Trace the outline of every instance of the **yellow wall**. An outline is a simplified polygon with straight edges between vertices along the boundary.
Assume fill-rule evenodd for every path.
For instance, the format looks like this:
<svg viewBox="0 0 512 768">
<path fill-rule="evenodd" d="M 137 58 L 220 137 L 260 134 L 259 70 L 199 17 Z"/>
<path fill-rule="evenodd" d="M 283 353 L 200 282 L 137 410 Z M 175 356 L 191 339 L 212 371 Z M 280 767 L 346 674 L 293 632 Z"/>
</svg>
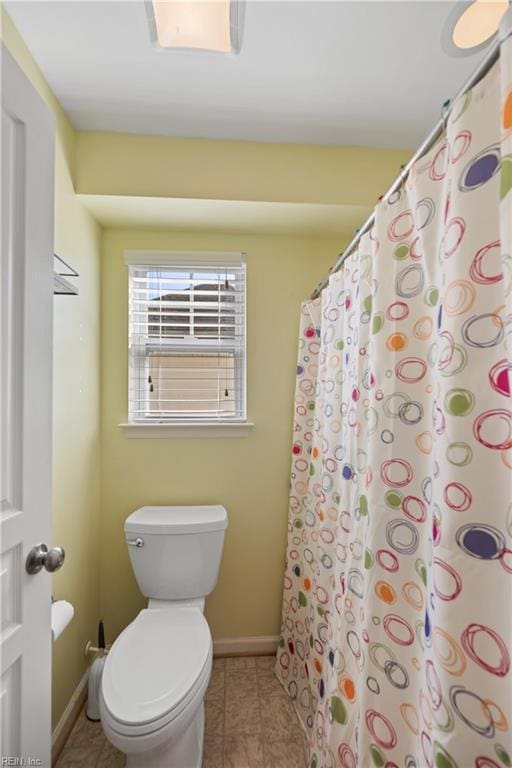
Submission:
<svg viewBox="0 0 512 768">
<path fill-rule="evenodd" d="M 378 196 L 384 193 L 412 152 L 403 150 L 347 146 L 328 146 L 191 139 L 179 139 L 170 137 L 88 132 L 78 134 L 76 169 L 76 191 L 82 194 L 120 196 L 213 199 L 225 200 L 373 206 Z"/>
<path fill-rule="evenodd" d="M 230 515 L 218 586 L 207 602 L 207 615 L 214 638 L 277 634 L 279 630 L 287 517 L 294 382 L 297 348 L 297 333 L 300 303 L 326 273 L 340 240 L 275 236 L 202 234 L 136 230 L 105 230 L 103 238 L 102 279 L 102 508 L 102 612 L 108 620 L 109 635 L 116 635 L 144 605 L 132 573 L 123 536 L 123 522 L 130 512 L 145 504 L 224 504 Z M 123 260 L 124 249 L 219 250 L 247 251 L 248 311 L 248 416 L 256 425 L 248 438 L 128 439 L 117 426 L 127 418 L 127 270 Z"/>
<path fill-rule="evenodd" d="M 2 39 L 56 117 L 55 204 L 55 251 L 79 270 L 79 297 L 56 296 L 54 302 L 54 330 L 53 543 L 65 547 L 67 559 L 61 572 L 54 576 L 53 596 L 71 601 L 75 608 L 75 617 L 69 627 L 55 643 L 53 661 L 53 724 L 58 721 L 87 666 L 83 651 L 87 639 L 94 638 L 99 611 L 99 570 L 90 553 L 96 551 L 99 536 L 100 472 L 99 410 L 100 228 L 74 194 L 72 177 L 75 148 L 75 132 L 6 13 L 2 8 Z"/>
</svg>

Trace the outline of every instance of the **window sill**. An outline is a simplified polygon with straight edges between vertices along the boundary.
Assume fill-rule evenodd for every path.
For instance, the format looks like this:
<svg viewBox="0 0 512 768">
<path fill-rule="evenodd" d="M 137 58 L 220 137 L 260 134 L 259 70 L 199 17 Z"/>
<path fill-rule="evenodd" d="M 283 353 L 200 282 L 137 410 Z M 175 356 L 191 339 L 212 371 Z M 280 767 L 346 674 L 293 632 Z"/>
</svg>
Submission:
<svg viewBox="0 0 512 768">
<path fill-rule="evenodd" d="M 205 422 L 201 423 L 162 423 L 158 424 L 140 423 L 122 423 L 118 425 L 127 438 L 144 438 L 148 439 L 163 438 L 243 438 L 248 437 L 254 426 L 253 422 L 226 422 L 222 423 Z"/>
</svg>

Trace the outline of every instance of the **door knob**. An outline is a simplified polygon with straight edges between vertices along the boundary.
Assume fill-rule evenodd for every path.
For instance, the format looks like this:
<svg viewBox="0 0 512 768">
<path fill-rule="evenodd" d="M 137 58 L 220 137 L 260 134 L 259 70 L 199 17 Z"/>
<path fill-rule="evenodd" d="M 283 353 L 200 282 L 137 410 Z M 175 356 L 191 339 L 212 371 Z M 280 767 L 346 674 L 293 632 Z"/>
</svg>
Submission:
<svg viewBox="0 0 512 768">
<path fill-rule="evenodd" d="M 49 572 L 53 572 L 61 568 L 65 559 L 65 550 L 61 547 L 56 547 L 49 550 L 45 544 L 40 544 L 32 548 L 27 557 L 26 564 L 26 572 L 33 576 L 41 571 L 43 567 Z"/>
</svg>

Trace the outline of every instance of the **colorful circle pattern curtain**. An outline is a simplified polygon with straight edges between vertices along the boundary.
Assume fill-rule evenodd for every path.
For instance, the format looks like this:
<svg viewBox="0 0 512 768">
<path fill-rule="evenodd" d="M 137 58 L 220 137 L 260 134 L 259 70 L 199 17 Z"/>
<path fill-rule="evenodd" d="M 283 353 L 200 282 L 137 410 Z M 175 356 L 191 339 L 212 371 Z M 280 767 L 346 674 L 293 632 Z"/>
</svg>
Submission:
<svg viewBox="0 0 512 768">
<path fill-rule="evenodd" d="M 310 768 L 506 768 L 512 765 L 512 687 L 511 664 L 512 612 L 512 414 L 510 408 L 510 369 L 512 214 L 512 42 L 504 44 L 500 61 L 482 81 L 455 104 L 443 137 L 414 168 L 402 190 L 377 206 L 375 226 L 318 299 L 302 306 L 297 375 L 287 559 L 284 587 L 282 634 L 277 660 L 277 674 L 294 702 L 310 739 Z"/>
</svg>

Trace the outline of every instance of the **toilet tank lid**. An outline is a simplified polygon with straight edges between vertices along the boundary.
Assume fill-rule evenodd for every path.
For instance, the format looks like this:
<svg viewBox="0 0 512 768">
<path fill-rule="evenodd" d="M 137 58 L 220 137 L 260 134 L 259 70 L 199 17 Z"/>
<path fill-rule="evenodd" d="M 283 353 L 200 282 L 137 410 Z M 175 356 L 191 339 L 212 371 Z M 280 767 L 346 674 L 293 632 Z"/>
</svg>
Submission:
<svg viewBox="0 0 512 768">
<path fill-rule="evenodd" d="M 227 528 L 228 521 L 226 508 L 219 505 L 205 505 L 203 506 L 145 506 L 136 510 L 126 519 L 124 529 L 126 533 L 167 534 L 186 534 L 222 530 Z"/>
</svg>

